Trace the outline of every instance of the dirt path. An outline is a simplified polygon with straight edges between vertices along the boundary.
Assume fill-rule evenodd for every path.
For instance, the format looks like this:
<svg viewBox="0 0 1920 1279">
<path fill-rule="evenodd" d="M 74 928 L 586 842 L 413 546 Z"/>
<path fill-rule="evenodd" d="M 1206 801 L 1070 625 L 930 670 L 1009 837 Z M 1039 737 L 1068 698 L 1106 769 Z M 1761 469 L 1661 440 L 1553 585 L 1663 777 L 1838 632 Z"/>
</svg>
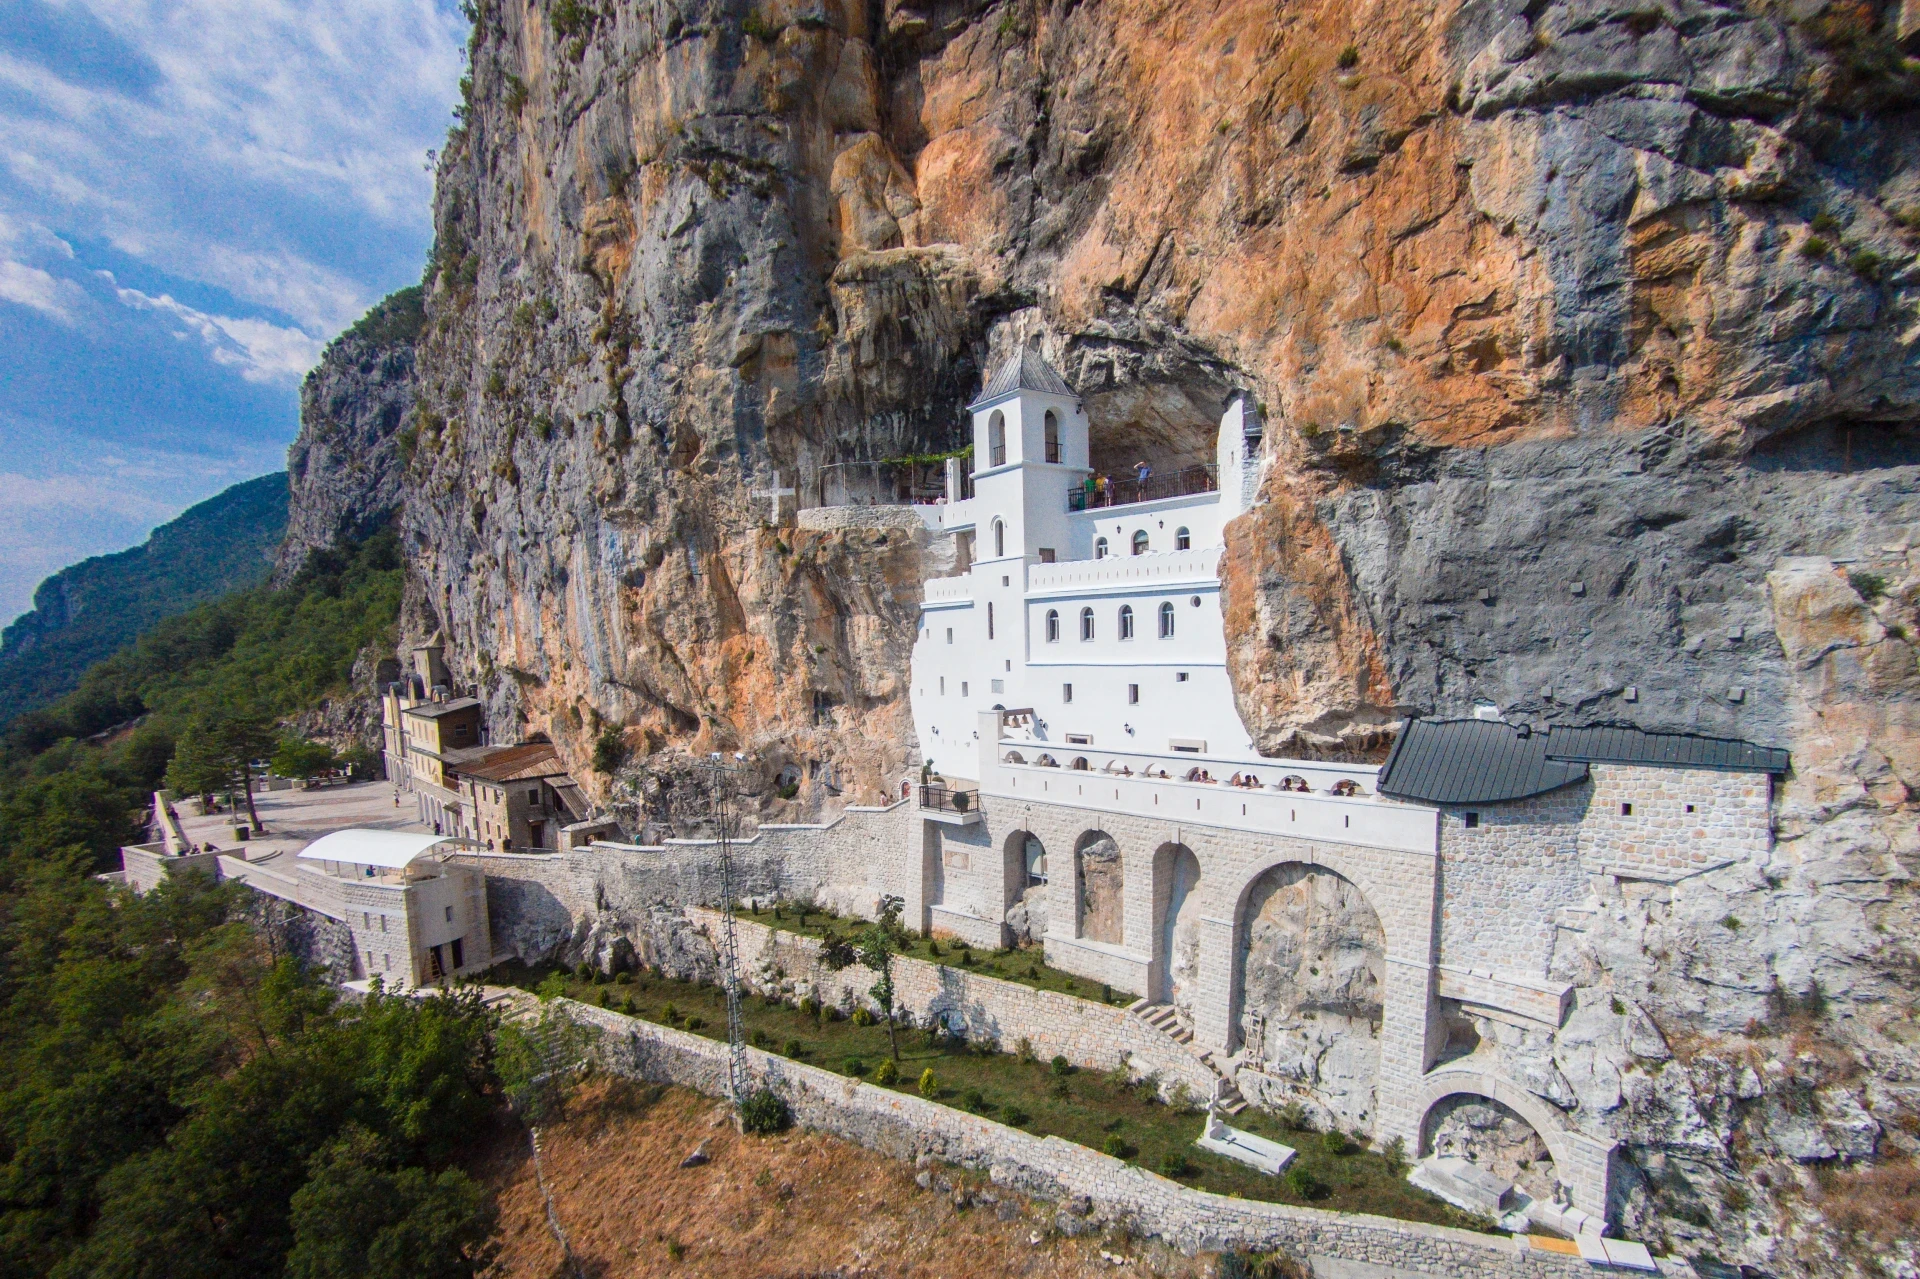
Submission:
<svg viewBox="0 0 1920 1279">
<path fill-rule="evenodd" d="M 914 1168 L 811 1131 L 759 1138 L 738 1135 L 712 1101 L 689 1092 L 600 1079 L 569 1102 L 567 1119 L 542 1129 L 543 1162 L 560 1220 L 586 1279 L 684 1275 L 728 1279 L 937 1279 L 990 1275 L 1049 1277 L 1143 1275 L 1196 1279 L 1216 1273 L 1211 1259 L 1185 1259 L 1157 1244 L 1091 1236 L 1070 1239 L 1052 1230 L 1054 1206 L 999 1192 L 977 1175 L 942 1169 L 927 1170 L 954 1188 L 920 1187 Z M 503 1133 L 484 1174 L 500 1195 L 502 1252 L 492 1273 L 498 1279 L 570 1279 L 560 1248 L 549 1229 L 523 1130 Z M 711 1161 L 683 1170 L 681 1160 L 704 1141 Z"/>
</svg>

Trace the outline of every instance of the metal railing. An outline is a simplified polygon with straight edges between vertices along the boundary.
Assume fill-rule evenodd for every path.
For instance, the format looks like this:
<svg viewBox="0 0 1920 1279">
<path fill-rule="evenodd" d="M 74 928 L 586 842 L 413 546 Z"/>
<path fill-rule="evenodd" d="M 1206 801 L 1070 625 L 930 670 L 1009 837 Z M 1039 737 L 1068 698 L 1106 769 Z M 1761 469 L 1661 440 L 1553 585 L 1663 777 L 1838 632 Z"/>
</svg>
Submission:
<svg viewBox="0 0 1920 1279">
<path fill-rule="evenodd" d="M 957 789 L 934 785 L 919 785 L 918 790 L 918 804 L 920 808 L 962 814 L 977 811 L 979 807 L 979 797 L 977 789 Z"/>
<path fill-rule="evenodd" d="M 1217 491 L 1217 465 L 1202 464 L 1167 473 L 1150 475 L 1144 483 L 1131 476 L 1109 478 L 1103 491 L 1083 485 L 1068 492 L 1068 508 L 1069 512 L 1125 505 Z"/>
</svg>

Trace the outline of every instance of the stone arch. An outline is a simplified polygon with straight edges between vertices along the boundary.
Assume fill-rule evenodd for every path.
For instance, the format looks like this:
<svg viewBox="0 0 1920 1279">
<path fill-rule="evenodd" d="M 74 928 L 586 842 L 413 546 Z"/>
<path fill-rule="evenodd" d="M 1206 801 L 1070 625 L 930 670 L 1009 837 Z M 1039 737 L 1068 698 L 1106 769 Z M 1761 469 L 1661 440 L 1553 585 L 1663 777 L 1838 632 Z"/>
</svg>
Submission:
<svg viewBox="0 0 1920 1279">
<path fill-rule="evenodd" d="M 1018 829 L 1009 833 L 1003 843 L 1003 875 L 1007 905 L 1005 922 L 1016 945 L 1040 944 L 1047 932 L 1047 870 L 1046 849 L 1039 837 L 1029 830 Z"/>
<path fill-rule="evenodd" d="M 1191 1026 L 1193 1002 L 1199 991 L 1200 865 L 1196 854 L 1183 843 L 1167 842 L 1156 850 L 1153 869 L 1155 954 L 1150 976 L 1152 1002 L 1172 1004 L 1184 1023 Z"/>
<path fill-rule="evenodd" d="M 989 466 L 996 467 L 1006 464 L 1006 426 L 1004 412 L 996 409 L 990 416 L 988 427 Z"/>
<path fill-rule="evenodd" d="M 1477 1071 L 1441 1069 L 1423 1078 L 1416 1112 L 1419 1116 L 1417 1156 L 1423 1158 L 1441 1154 L 1466 1155 L 1495 1175 L 1539 1199 L 1550 1200 L 1556 1180 L 1574 1188 L 1577 1201 L 1588 1198 L 1588 1188 L 1577 1184 L 1582 1174 L 1565 1117 L 1531 1093 L 1499 1076 Z M 1524 1155 L 1528 1133 L 1542 1145 L 1553 1168 L 1543 1170 L 1533 1158 L 1524 1169 L 1517 1164 Z M 1476 1134 L 1462 1142 L 1462 1130 Z M 1598 1202 L 1604 1203 L 1604 1188 L 1598 1192 Z M 1513 1130 L 1516 1123 L 1526 1130 L 1525 1134 Z M 1448 1149 L 1435 1149 L 1438 1138 Z"/>
<path fill-rule="evenodd" d="M 1353 879 L 1330 867 L 1301 859 L 1272 865 L 1253 878 L 1241 892 L 1235 918 L 1234 1002 L 1232 1032 L 1263 1073 L 1302 1082 L 1341 1126 L 1370 1129 L 1376 1115 L 1387 977 L 1385 926 L 1367 894 Z"/>
<path fill-rule="evenodd" d="M 996 516 L 992 523 L 993 553 L 996 558 L 1005 557 L 1005 522 Z"/>
<path fill-rule="evenodd" d="M 1124 865 L 1120 850 L 1111 836 L 1101 830 L 1088 830 L 1081 834 L 1075 843 L 1074 876 L 1077 936 L 1091 941 L 1119 946 L 1124 944 Z"/>
</svg>

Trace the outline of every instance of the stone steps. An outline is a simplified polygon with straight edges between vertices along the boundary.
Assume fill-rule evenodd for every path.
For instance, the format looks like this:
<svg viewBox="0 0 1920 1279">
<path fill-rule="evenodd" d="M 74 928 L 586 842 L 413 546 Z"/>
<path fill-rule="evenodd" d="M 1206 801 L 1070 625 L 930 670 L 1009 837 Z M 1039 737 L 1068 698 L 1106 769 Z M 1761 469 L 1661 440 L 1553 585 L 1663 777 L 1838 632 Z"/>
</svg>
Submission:
<svg viewBox="0 0 1920 1279">
<path fill-rule="evenodd" d="M 1127 1011 L 1143 1023 L 1175 1043 L 1206 1066 L 1217 1080 L 1216 1094 L 1221 1110 L 1230 1115 L 1237 1115 L 1247 1109 L 1249 1104 L 1238 1090 L 1230 1076 L 1216 1063 L 1212 1050 L 1197 1049 L 1191 1028 L 1182 1023 L 1171 1004 L 1151 1004 L 1143 998 L 1130 1005 Z"/>
</svg>

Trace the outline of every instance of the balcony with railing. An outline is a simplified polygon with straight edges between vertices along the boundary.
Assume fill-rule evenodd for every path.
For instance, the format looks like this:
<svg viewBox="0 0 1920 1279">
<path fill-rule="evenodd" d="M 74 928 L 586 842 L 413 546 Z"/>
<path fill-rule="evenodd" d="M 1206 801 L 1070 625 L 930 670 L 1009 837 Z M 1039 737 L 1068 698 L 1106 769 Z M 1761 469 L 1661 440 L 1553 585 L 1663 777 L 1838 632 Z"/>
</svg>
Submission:
<svg viewBox="0 0 1920 1279">
<path fill-rule="evenodd" d="M 917 805 L 922 814 L 930 819 L 953 825 L 970 825 L 982 820 L 978 788 L 955 788 L 940 784 L 922 784 L 917 789 Z"/>
<path fill-rule="evenodd" d="M 1130 476 L 1110 478 L 1103 492 L 1085 485 L 1068 491 L 1068 510 L 1074 512 L 1097 508 L 1115 507 L 1215 492 L 1218 488 L 1217 465 L 1204 463 L 1163 474 L 1150 474 L 1144 482 Z"/>
</svg>

